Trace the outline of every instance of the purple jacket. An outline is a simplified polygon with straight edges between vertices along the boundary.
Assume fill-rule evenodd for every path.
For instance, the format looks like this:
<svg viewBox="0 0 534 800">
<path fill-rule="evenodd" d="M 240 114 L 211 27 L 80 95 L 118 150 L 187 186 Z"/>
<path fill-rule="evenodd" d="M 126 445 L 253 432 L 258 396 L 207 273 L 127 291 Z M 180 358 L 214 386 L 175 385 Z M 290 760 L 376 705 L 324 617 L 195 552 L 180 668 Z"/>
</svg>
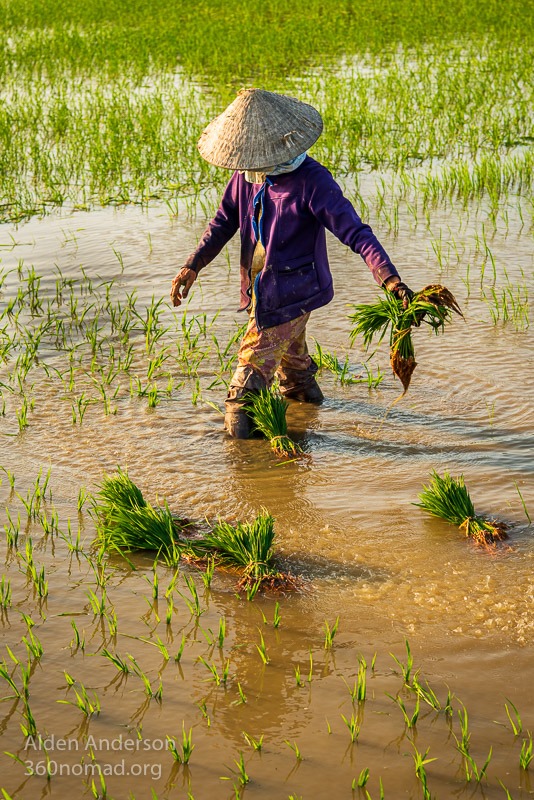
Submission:
<svg viewBox="0 0 534 800">
<path fill-rule="evenodd" d="M 327 304 L 333 297 L 333 284 L 327 256 L 325 227 L 341 241 L 363 257 L 376 282 L 381 285 L 389 276 L 398 276 L 398 272 L 368 225 L 363 223 L 327 169 L 309 156 L 295 171 L 271 178 L 265 183 L 262 218 L 262 240 L 266 249 L 265 266 L 256 279 L 256 321 L 258 329 L 272 327 Z M 251 266 L 256 240 L 252 222 L 255 213 L 254 200 L 262 186 L 247 182 L 242 174 L 236 172 L 229 181 L 216 214 L 207 227 L 196 250 L 184 265 L 198 272 L 215 258 L 239 228 L 241 236 L 241 310 L 247 309 L 251 300 Z"/>
</svg>

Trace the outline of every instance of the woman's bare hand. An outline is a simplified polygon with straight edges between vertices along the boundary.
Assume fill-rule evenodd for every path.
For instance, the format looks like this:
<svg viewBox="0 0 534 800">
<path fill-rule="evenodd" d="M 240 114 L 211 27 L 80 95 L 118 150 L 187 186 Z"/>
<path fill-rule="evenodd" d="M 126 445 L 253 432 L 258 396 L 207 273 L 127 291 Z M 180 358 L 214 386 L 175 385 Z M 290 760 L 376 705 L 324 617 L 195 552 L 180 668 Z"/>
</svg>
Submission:
<svg viewBox="0 0 534 800">
<path fill-rule="evenodd" d="M 180 306 L 182 298 L 186 298 L 197 276 L 196 272 L 194 270 L 184 267 L 177 274 L 173 280 L 172 283 L 170 296 L 174 307 Z M 181 286 L 184 289 L 181 291 Z"/>
</svg>

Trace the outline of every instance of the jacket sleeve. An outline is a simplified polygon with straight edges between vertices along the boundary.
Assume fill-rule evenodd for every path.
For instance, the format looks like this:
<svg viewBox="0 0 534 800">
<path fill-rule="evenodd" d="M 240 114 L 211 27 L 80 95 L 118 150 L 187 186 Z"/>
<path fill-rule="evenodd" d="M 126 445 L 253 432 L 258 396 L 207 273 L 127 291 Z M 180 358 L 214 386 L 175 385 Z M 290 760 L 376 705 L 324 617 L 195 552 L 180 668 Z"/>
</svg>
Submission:
<svg viewBox="0 0 534 800">
<path fill-rule="evenodd" d="M 326 168 L 322 168 L 319 179 L 313 182 L 309 199 L 309 208 L 318 221 L 339 239 L 344 244 L 362 257 L 372 274 L 375 281 L 381 286 L 390 276 L 400 277 L 388 255 L 374 234 L 370 226 L 362 222 L 351 203 L 343 194 L 341 189 Z"/>
<path fill-rule="evenodd" d="M 197 273 L 217 256 L 225 245 L 233 236 L 239 227 L 238 178 L 237 171 L 229 182 L 225 190 L 218 209 L 215 215 L 206 228 L 195 251 L 188 258 L 184 266 L 193 270 Z"/>
</svg>

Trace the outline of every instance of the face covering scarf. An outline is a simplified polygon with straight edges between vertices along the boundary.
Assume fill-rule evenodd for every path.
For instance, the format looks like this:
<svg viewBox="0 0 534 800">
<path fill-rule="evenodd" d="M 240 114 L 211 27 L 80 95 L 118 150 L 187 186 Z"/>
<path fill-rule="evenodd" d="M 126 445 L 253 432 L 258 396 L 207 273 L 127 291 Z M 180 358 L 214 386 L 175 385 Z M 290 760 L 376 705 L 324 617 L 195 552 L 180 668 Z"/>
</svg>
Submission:
<svg viewBox="0 0 534 800">
<path fill-rule="evenodd" d="M 294 158 L 279 165 L 264 168 L 260 171 L 248 170 L 243 171 L 247 182 L 259 184 L 265 182 L 266 176 L 275 176 L 291 172 L 298 168 L 303 162 L 307 154 L 306 152 Z"/>
</svg>

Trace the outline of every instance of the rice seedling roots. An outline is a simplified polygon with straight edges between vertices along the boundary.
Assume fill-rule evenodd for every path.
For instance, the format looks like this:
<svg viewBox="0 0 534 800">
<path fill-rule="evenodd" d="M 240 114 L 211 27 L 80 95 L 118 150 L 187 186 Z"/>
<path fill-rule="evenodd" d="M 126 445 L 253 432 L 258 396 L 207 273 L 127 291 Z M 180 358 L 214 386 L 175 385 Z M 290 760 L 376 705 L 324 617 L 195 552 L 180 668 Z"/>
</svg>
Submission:
<svg viewBox="0 0 534 800">
<path fill-rule="evenodd" d="M 430 284 L 425 287 L 418 294 L 418 299 L 423 299 L 437 307 L 444 306 L 454 311 L 458 314 L 463 317 L 463 314 L 453 294 L 445 286 L 438 284 Z"/>
<path fill-rule="evenodd" d="M 410 384 L 412 375 L 417 365 L 414 357 L 410 356 L 406 358 L 400 354 L 398 350 L 392 350 L 390 354 L 390 363 L 393 372 L 401 381 L 403 388 L 403 396 L 407 391 Z"/>
<path fill-rule="evenodd" d="M 507 534 L 508 526 L 503 522 L 492 520 L 488 520 L 477 516 L 468 518 L 458 527 L 465 532 L 466 537 L 471 537 L 477 544 L 488 545 L 492 545 L 507 538 Z"/>
<path fill-rule="evenodd" d="M 297 591 L 303 589 L 305 585 L 302 579 L 297 576 L 290 573 L 280 572 L 272 575 L 267 575 L 260 579 L 260 587 L 262 591 L 268 591 L 274 593 L 283 593 L 287 591 Z M 246 591 L 254 586 L 255 582 L 253 577 L 247 575 L 242 577 L 239 581 L 237 585 L 238 590 Z"/>
</svg>

